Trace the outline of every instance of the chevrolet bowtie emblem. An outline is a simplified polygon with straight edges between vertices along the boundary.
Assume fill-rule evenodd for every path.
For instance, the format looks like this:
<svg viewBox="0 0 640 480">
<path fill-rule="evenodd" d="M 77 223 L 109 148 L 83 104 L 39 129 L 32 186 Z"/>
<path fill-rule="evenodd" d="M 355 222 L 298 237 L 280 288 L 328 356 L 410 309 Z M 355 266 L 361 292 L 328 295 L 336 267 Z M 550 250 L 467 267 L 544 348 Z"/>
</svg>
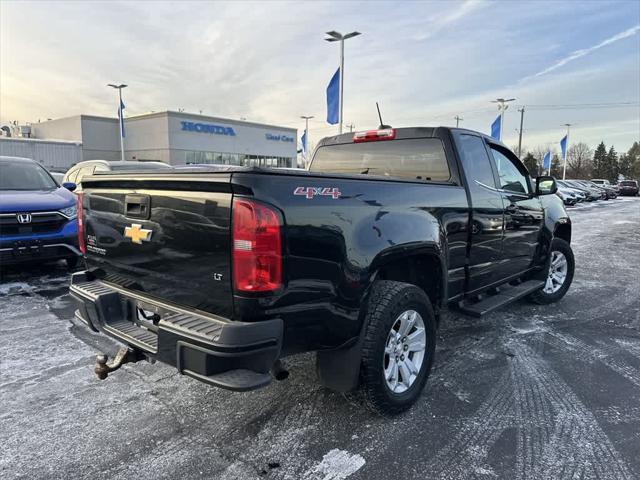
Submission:
<svg viewBox="0 0 640 480">
<path fill-rule="evenodd" d="M 142 244 L 143 241 L 150 241 L 152 233 L 152 230 L 148 229 L 143 229 L 141 224 L 133 224 L 129 227 L 125 227 L 124 236 L 131 239 L 132 242 L 138 244 Z"/>
</svg>

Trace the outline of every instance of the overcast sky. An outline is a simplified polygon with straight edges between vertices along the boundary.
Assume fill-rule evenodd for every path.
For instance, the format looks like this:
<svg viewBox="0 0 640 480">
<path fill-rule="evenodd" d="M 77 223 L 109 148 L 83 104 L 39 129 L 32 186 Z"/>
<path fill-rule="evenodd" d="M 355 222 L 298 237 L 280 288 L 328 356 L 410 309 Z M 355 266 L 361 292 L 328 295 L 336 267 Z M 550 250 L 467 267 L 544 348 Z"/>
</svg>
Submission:
<svg viewBox="0 0 640 480">
<path fill-rule="evenodd" d="M 325 89 L 339 62 L 338 44 L 323 42 L 323 31 L 359 31 L 364 34 L 346 42 L 345 91 L 345 121 L 361 129 L 377 127 L 375 100 L 380 102 L 385 122 L 394 126 L 453 125 L 456 113 L 465 119 L 460 125 L 487 133 L 497 111 L 490 99 L 514 97 L 518 100 L 506 111 L 504 142 L 516 145 L 520 105 L 526 105 L 523 145 L 531 148 L 548 144 L 553 147 L 565 133 L 564 123 L 573 123 L 571 142 L 585 141 L 593 147 L 601 140 L 622 152 L 640 137 L 640 1 L 562 1 L 328 2 L 313 1 L 279 2 L 44 2 L 0 1 L 0 121 L 32 122 L 82 113 L 115 116 L 117 110 L 116 93 L 105 84 L 119 81 L 130 85 L 124 92 L 127 115 L 182 108 L 189 112 L 284 125 L 304 130 L 299 115 L 315 115 L 310 125 L 311 142 L 338 130 L 326 123 Z M 599 106 L 562 108 L 556 105 L 586 105 Z"/>
</svg>

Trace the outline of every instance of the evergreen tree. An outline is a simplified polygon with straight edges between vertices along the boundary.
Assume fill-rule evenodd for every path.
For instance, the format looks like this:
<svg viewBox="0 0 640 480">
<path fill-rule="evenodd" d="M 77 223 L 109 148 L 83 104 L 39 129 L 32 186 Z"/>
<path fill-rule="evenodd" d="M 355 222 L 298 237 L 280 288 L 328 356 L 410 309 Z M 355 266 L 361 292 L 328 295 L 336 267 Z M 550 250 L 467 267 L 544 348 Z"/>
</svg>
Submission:
<svg viewBox="0 0 640 480">
<path fill-rule="evenodd" d="M 621 154 L 618 164 L 618 171 L 621 176 L 625 178 L 631 178 L 632 174 L 632 166 L 631 157 L 627 154 Z"/>
<path fill-rule="evenodd" d="M 594 178 L 605 178 L 605 170 L 607 153 L 605 143 L 601 142 L 596 149 L 594 153 L 593 161 L 592 176 Z"/>
<path fill-rule="evenodd" d="M 604 178 L 608 180 L 612 183 L 617 183 L 618 179 L 618 156 L 612 144 L 605 158 L 605 168 L 604 170 L 605 174 Z"/>
<path fill-rule="evenodd" d="M 540 174 L 538 161 L 531 152 L 528 152 L 522 160 L 527 169 L 532 177 L 536 177 Z"/>
<path fill-rule="evenodd" d="M 628 161 L 630 165 L 629 170 L 629 178 L 636 179 L 640 179 L 640 143 L 636 141 L 632 146 L 627 153 Z"/>
<path fill-rule="evenodd" d="M 550 173 L 553 177 L 562 179 L 563 170 L 563 166 L 558 155 L 555 152 L 552 157 L 550 169 Z"/>
</svg>

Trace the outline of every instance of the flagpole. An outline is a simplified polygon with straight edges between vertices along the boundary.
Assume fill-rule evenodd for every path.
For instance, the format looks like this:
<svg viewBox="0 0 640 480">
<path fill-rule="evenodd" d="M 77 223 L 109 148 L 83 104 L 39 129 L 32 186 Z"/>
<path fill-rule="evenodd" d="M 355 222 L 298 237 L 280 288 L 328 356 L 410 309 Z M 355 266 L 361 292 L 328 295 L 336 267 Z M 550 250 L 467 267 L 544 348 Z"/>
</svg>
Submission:
<svg viewBox="0 0 640 480">
<path fill-rule="evenodd" d="M 111 87 L 118 90 L 119 94 L 119 102 L 118 106 L 119 118 L 119 132 L 120 138 L 121 160 L 123 161 L 125 160 L 124 149 L 124 142 L 123 138 L 124 126 L 124 115 L 122 107 L 123 104 L 122 99 L 122 89 L 127 87 L 126 83 L 117 85 L 113 84 L 108 84 L 107 86 Z"/>
<path fill-rule="evenodd" d="M 120 113 L 119 118 L 120 141 L 121 153 L 121 160 L 125 162 L 124 147 L 123 131 L 124 121 L 124 117 L 123 119 L 124 114 L 122 108 L 122 89 L 118 89 L 119 95 L 119 109 Z"/>
<path fill-rule="evenodd" d="M 310 119 L 314 118 L 314 116 L 301 116 L 302 119 L 305 119 L 305 139 L 303 147 L 304 149 L 305 168 L 307 167 L 308 161 L 309 152 L 308 148 L 309 136 L 308 126 L 309 120 Z"/>
<path fill-rule="evenodd" d="M 570 128 L 571 124 L 566 123 L 568 124 L 565 124 L 567 127 L 566 142 L 565 147 L 564 157 L 563 175 L 562 179 L 565 180 L 566 174 L 566 170 L 568 154 L 569 146 L 569 138 Z"/>
<path fill-rule="evenodd" d="M 343 130 L 343 99 L 344 77 L 344 37 L 342 37 L 340 41 L 340 78 L 339 76 L 340 84 L 339 112 L 339 134 L 342 134 Z"/>
</svg>

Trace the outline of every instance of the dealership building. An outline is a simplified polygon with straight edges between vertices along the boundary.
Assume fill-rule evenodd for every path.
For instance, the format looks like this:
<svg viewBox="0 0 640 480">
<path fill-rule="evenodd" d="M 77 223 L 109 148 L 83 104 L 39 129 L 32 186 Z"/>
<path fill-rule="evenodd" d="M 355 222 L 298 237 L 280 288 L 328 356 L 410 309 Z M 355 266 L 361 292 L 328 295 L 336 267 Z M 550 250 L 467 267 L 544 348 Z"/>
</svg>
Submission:
<svg viewBox="0 0 640 480">
<path fill-rule="evenodd" d="M 181 112 L 165 111 L 124 118 L 124 151 L 126 160 L 141 161 L 161 161 L 173 165 L 200 163 L 212 164 L 278 167 L 295 167 L 297 155 L 297 130 L 290 128 Z M 41 152 L 36 155 L 48 157 L 46 146 L 56 144 L 58 151 L 56 158 L 34 158 L 48 167 L 67 168 L 78 161 L 94 159 L 120 160 L 120 139 L 118 118 L 79 115 L 71 117 L 30 124 L 27 138 L 0 138 L 0 155 L 30 156 L 29 152 Z M 68 161 L 60 161 L 60 148 L 68 148 Z"/>
</svg>

